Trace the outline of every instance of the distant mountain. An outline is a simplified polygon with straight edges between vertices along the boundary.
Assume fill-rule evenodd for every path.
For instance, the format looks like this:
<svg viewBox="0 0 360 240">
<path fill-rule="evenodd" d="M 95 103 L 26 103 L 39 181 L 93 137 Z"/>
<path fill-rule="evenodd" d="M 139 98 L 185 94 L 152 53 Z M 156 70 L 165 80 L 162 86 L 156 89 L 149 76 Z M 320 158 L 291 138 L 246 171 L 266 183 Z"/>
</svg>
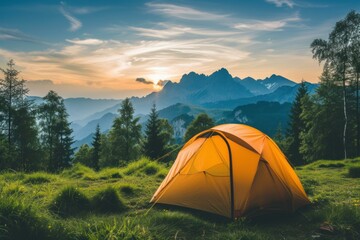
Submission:
<svg viewBox="0 0 360 240">
<path fill-rule="evenodd" d="M 296 83 L 290 80 L 279 75 L 276 75 L 274 74 L 269 77 L 268 77 L 263 80 L 258 80 L 258 82 L 259 82 L 269 90 L 272 92 L 283 86 L 295 86 L 296 84 Z"/>
<path fill-rule="evenodd" d="M 249 125 L 254 127 L 260 130 L 270 136 L 273 136 L 276 132 L 279 126 L 284 130 L 286 129 L 290 111 L 291 103 L 285 103 L 281 104 L 277 102 L 265 102 L 261 101 L 254 104 L 250 104 L 242 106 L 235 108 L 227 118 L 222 123 L 241 123 Z"/>
<path fill-rule="evenodd" d="M 80 98 L 68 98 L 63 100 L 69 117 L 68 120 L 71 122 L 75 122 L 75 126 L 84 125 L 90 121 L 80 121 L 98 112 L 109 108 L 121 102 L 123 100 L 115 99 L 102 99 Z M 27 98 L 35 103 L 33 104 L 39 105 L 44 102 L 41 97 L 34 96 L 30 96 Z M 100 117 L 105 114 L 102 114 Z"/>
<path fill-rule="evenodd" d="M 215 102 L 202 104 L 202 107 L 208 108 L 212 108 L 216 109 L 223 108 L 232 109 L 238 106 L 256 103 L 260 101 L 276 102 L 283 103 L 288 102 L 290 103 L 294 101 L 297 91 L 299 87 L 299 84 L 292 86 L 282 86 L 278 88 L 273 92 L 268 94 L 260 95 L 248 98 L 242 98 L 224 101 Z M 306 83 L 306 85 L 310 94 L 314 94 L 319 84 Z"/>
</svg>

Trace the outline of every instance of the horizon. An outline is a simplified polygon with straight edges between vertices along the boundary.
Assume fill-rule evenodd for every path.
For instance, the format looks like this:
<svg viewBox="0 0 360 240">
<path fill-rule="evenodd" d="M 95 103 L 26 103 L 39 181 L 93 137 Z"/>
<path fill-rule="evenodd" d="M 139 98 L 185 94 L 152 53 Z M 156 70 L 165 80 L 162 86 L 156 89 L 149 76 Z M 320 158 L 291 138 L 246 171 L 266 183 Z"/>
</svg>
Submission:
<svg viewBox="0 0 360 240">
<path fill-rule="evenodd" d="M 360 10 L 360 3 L 356 1 L 317 1 L 315 5 L 309 1 L 295 0 L 267 0 L 247 2 L 238 2 L 233 0 L 208 2 L 203 0 L 194 2 L 189 0 L 175 1 L 143 1 L 119 3 L 111 0 L 99 2 L 71 1 L 47 1 L 43 0 L 35 3 L 24 1 L 1 1 L 0 6 L 0 67 L 4 68 L 8 59 L 14 59 L 17 69 L 21 71 L 20 76 L 28 81 L 31 96 L 44 96 L 49 89 L 56 91 L 65 98 L 121 99 L 133 96 L 140 97 L 161 89 L 162 81 L 170 80 L 177 83 L 183 74 L 191 72 L 208 75 L 222 68 L 226 68 L 233 77 L 263 79 L 273 74 L 280 75 L 295 82 L 303 80 L 313 83 L 317 83 L 323 67 L 311 56 L 310 43 L 317 38 L 327 38 L 333 27 L 333 23 L 344 17 L 351 10 Z"/>
</svg>

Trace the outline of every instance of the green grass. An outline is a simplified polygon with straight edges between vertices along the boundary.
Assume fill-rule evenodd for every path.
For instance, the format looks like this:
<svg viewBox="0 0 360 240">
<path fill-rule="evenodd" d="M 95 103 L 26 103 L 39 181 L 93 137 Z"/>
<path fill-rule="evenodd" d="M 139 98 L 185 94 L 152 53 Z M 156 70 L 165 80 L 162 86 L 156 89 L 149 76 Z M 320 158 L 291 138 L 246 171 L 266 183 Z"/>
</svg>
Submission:
<svg viewBox="0 0 360 240">
<path fill-rule="evenodd" d="M 360 167 L 360 159 L 331 161 L 322 160 L 300 167 L 296 170 L 313 205 L 290 215 L 275 215 L 252 219 L 240 219 L 233 221 L 199 212 L 176 208 L 152 207 L 149 200 L 169 170 L 166 166 L 143 158 L 122 168 L 107 168 L 97 172 L 79 164 L 59 174 L 3 172 L 0 176 L 0 239 L 157 239 L 320 239 L 360 239 L 360 179 L 351 173 Z M 322 225 L 334 227 L 332 232 L 320 229 Z"/>
</svg>

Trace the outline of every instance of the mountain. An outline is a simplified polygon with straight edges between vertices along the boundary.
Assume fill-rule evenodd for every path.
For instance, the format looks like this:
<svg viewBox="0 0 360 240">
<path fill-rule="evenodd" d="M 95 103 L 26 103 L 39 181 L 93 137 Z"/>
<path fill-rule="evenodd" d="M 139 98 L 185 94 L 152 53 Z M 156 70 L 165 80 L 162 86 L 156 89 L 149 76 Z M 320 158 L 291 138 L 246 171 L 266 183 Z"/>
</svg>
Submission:
<svg viewBox="0 0 360 240">
<path fill-rule="evenodd" d="M 242 106 L 236 107 L 228 116 L 222 123 L 241 123 L 249 125 L 254 127 L 271 136 L 275 135 L 276 132 L 279 126 L 281 126 L 283 130 L 286 129 L 287 124 L 291 107 L 291 103 L 285 103 L 281 104 L 277 102 L 265 102 L 261 101 L 254 104 L 250 104 Z"/>
<path fill-rule="evenodd" d="M 292 86 L 282 86 L 276 89 L 275 91 L 268 94 L 260 95 L 248 98 L 242 98 L 224 101 L 220 101 L 216 102 L 201 104 L 202 107 L 213 109 L 211 108 L 217 109 L 221 108 L 232 109 L 238 106 L 256 103 L 260 101 L 277 102 L 282 103 L 289 102 L 293 102 L 295 98 L 297 91 L 299 87 L 299 84 Z M 313 84 L 307 82 L 306 85 L 310 94 L 314 94 L 319 84 Z"/>
<path fill-rule="evenodd" d="M 296 83 L 290 80 L 279 75 L 272 74 L 271 76 L 266 78 L 263 80 L 258 80 L 258 82 L 264 86 L 269 90 L 272 92 L 283 86 L 295 86 L 296 84 Z"/>
</svg>

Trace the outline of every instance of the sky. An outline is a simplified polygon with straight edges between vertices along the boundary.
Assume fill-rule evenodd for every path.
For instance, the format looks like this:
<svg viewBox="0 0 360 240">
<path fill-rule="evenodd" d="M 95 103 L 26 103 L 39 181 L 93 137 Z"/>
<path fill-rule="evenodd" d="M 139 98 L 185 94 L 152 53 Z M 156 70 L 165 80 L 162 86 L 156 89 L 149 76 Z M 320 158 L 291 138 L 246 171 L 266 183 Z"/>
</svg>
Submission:
<svg viewBox="0 0 360 240">
<path fill-rule="evenodd" d="M 242 78 L 250 76 L 256 79 L 262 79 L 273 74 L 281 75 L 297 82 L 304 80 L 317 83 L 323 67 L 312 58 L 310 44 L 315 38 L 327 39 L 336 22 L 344 18 L 350 10 L 360 11 L 360 1 L 356 0 L 329 1 L 293 0 L 256 0 L 250 1 L 228 0 L 199 0 L 147 1 L 141 0 L 117 1 L 106 0 L 98 1 L 70 0 L 58 1 L 0 0 L 0 67 L 5 68 L 9 59 L 14 59 L 16 66 L 21 72 L 20 76 L 27 81 L 31 95 L 44 96 L 51 88 L 64 97 L 118 98 L 133 96 L 143 96 L 153 91 L 160 90 L 165 80 L 178 82 L 182 75 L 192 71 L 208 75 L 224 66 L 232 75 Z"/>
</svg>

